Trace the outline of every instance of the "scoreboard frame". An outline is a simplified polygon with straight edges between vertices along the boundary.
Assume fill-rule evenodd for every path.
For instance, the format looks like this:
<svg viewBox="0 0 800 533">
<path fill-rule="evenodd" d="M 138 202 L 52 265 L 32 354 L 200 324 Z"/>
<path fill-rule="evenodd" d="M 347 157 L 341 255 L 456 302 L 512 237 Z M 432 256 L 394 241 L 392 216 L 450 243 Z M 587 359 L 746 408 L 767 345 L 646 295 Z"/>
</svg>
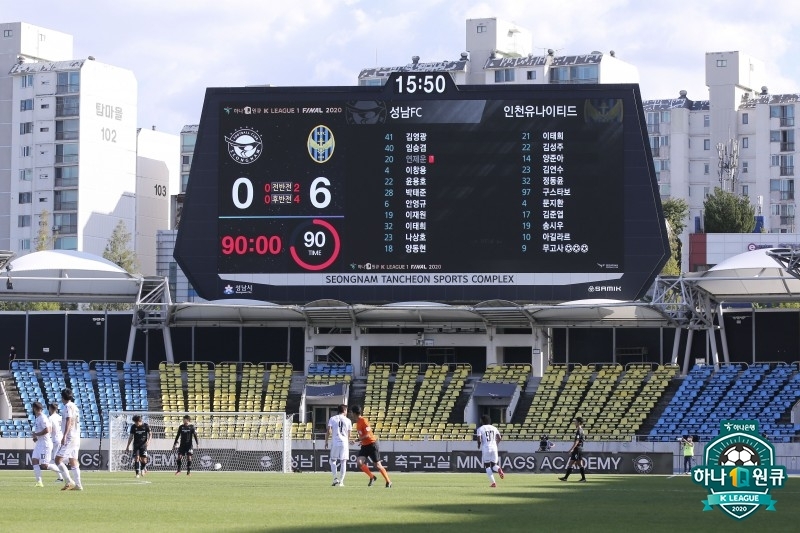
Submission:
<svg viewBox="0 0 800 533">
<path fill-rule="evenodd" d="M 669 245 L 638 84 L 583 85 L 526 85 L 456 86 L 450 74 L 439 72 L 398 72 L 381 87 L 255 87 L 207 89 L 174 252 L 175 259 L 200 297 L 209 300 L 236 298 L 293 304 L 325 299 L 353 303 L 376 304 L 403 301 L 433 301 L 456 304 L 498 299 L 522 303 L 547 303 L 587 299 L 635 300 L 643 296 L 669 257 Z M 317 108 L 322 101 L 349 112 L 365 101 L 392 107 L 425 110 L 426 118 L 410 116 L 391 124 L 386 116 L 377 131 L 403 127 L 418 131 L 451 132 L 455 138 L 485 138 L 492 133 L 480 130 L 493 108 L 496 117 L 513 102 L 528 102 L 544 109 L 562 106 L 562 116 L 546 117 L 549 130 L 565 119 L 565 105 L 587 103 L 598 132 L 613 131 L 620 137 L 613 141 L 603 138 L 584 142 L 580 149 L 591 152 L 581 166 L 581 176 L 568 177 L 575 189 L 588 182 L 584 174 L 613 168 L 621 171 L 602 174 L 603 186 L 584 196 L 578 226 L 596 239 L 591 249 L 608 249 L 612 252 L 582 257 L 578 254 L 521 260 L 519 254 L 504 257 L 509 239 L 496 230 L 469 244 L 476 263 L 454 250 L 455 265 L 439 261 L 440 279 L 451 279 L 450 283 L 433 283 L 430 271 L 408 272 L 409 254 L 387 259 L 386 267 L 405 262 L 403 271 L 385 271 L 377 262 L 357 261 L 371 244 L 362 216 L 365 191 L 354 185 L 364 182 L 353 144 L 366 142 L 365 125 L 351 126 L 356 133 L 341 135 L 342 127 L 327 128 L 325 116 L 298 117 L 300 109 Z M 301 184 L 282 180 L 300 164 L 293 145 L 281 144 L 281 134 L 270 130 L 293 131 L 294 123 L 302 124 L 303 146 L 324 161 L 302 162 L 309 177 L 308 165 L 321 168 L 338 158 L 336 177 L 320 171 Z M 439 258 L 448 254 L 446 241 L 460 242 L 446 220 L 468 221 L 468 217 L 490 221 L 507 218 L 508 205 L 487 205 L 485 213 L 461 213 L 456 201 L 440 216 Z M 299 257 L 302 241 L 316 235 L 320 258 L 315 264 Z M 604 115 L 589 103 L 620 102 L 620 116 Z M 269 200 L 290 204 L 252 207 L 250 201 L 271 186 Z M 330 218 L 314 216 L 316 201 L 335 211 Z M 453 111 L 480 116 L 480 121 L 461 127 L 468 119 L 447 115 Z M 431 165 L 427 168 L 441 179 L 448 164 Z M 283 229 L 284 233 L 254 230 L 266 223 Z M 337 177 L 343 175 L 347 190 L 339 195 Z M 294 217 L 305 220 L 292 231 L 287 220 Z M 495 166 L 518 154 L 501 152 Z M 279 217 L 256 216 L 266 212 L 298 215 Z M 322 126 L 317 135 L 306 126 L 314 122 Z M 595 209 L 588 203 L 590 195 L 599 199 Z M 619 122 L 619 129 L 610 129 L 605 123 Z M 284 187 L 301 189 L 302 198 Z M 587 117 L 590 113 L 581 107 L 577 113 Z M 486 242 L 495 240 L 485 251 L 480 248 Z M 436 189 L 434 177 L 426 189 Z M 257 220 L 281 217 L 281 222 Z M 434 151 L 444 145 L 431 142 Z M 455 141 L 447 149 L 458 150 Z M 251 219 L 244 225 L 235 219 Z M 349 217 L 351 226 L 342 228 Z"/>
</svg>

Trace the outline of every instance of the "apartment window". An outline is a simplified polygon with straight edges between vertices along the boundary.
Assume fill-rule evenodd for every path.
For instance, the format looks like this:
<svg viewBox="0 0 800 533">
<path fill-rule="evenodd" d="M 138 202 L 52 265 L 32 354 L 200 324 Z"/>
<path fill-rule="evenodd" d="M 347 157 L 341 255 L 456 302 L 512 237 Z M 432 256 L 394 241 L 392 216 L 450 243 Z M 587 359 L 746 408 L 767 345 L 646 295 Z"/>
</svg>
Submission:
<svg viewBox="0 0 800 533">
<path fill-rule="evenodd" d="M 58 237 L 54 239 L 54 249 L 69 250 L 77 250 L 77 237 L 71 236 L 66 237 Z"/>
<path fill-rule="evenodd" d="M 529 80 L 535 80 L 536 78 L 536 71 L 527 71 L 526 74 L 526 79 Z"/>
<path fill-rule="evenodd" d="M 31 122 L 22 122 L 24 123 L 20 123 L 20 135 L 31 134 L 33 129 L 33 123 Z"/>
<path fill-rule="evenodd" d="M 747 113 L 742 113 L 742 124 L 749 124 L 749 114 Z"/>
<path fill-rule="evenodd" d="M 770 118 L 778 118 L 780 127 L 794 127 L 794 105 L 776 105 L 770 107 Z"/>
<path fill-rule="evenodd" d="M 710 187 L 706 186 L 704 187 L 703 188 L 703 197 L 706 198 L 710 195 Z"/>
<path fill-rule="evenodd" d="M 33 76 L 32 74 L 28 74 L 26 75 L 22 75 L 21 78 L 21 87 L 23 88 L 32 87 L 33 85 Z"/>
<path fill-rule="evenodd" d="M 727 65 L 727 60 L 725 59 L 720 59 L 716 60 L 716 66 L 719 67 L 726 67 Z"/>
<path fill-rule="evenodd" d="M 744 196 L 748 196 L 749 194 L 749 185 L 742 185 L 742 195 Z"/>
<path fill-rule="evenodd" d="M 68 119 L 66 120 L 62 120 L 56 121 L 56 140 L 78 140 L 79 136 L 79 119 Z"/>
<path fill-rule="evenodd" d="M 59 211 L 76 211 L 78 206 L 78 191 L 74 189 L 68 190 L 57 190 L 54 194 L 54 210 Z"/>
<path fill-rule="evenodd" d="M 68 143 L 66 144 L 56 144 L 56 152 L 55 161 L 57 164 L 62 163 L 77 163 L 79 158 L 79 143 Z"/>
<path fill-rule="evenodd" d="M 710 139 L 704 139 L 703 145 L 703 149 L 706 150 L 710 150 L 711 146 L 711 142 Z"/>
<path fill-rule="evenodd" d="M 782 176 L 794 176 L 793 165 L 793 156 L 790 155 L 786 156 L 781 155 L 779 160 L 780 174 Z"/>
<path fill-rule="evenodd" d="M 671 192 L 671 188 L 670 184 L 666 183 L 661 183 L 663 184 L 659 184 L 659 192 L 661 196 L 670 196 Z"/>
<path fill-rule="evenodd" d="M 80 71 L 71 71 L 69 72 L 59 72 L 57 75 L 57 87 L 56 94 L 73 93 L 77 93 L 80 89 Z"/>
<path fill-rule="evenodd" d="M 181 133 L 181 152 L 191 152 L 194 150 L 197 138 L 197 133 Z"/>
<path fill-rule="evenodd" d="M 44 133 L 45 132 L 49 132 L 49 127 L 41 127 L 40 130 L 40 132 Z"/>
<path fill-rule="evenodd" d="M 55 213 L 53 216 L 53 231 L 62 234 L 72 234 L 77 233 L 77 213 Z"/>
<path fill-rule="evenodd" d="M 22 228 L 25 227 L 30 227 L 31 223 L 31 216 L 29 215 L 19 215 L 18 218 L 18 227 Z"/>
<path fill-rule="evenodd" d="M 487 30 L 487 26 L 484 24 L 478 24 L 476 28 L 477 33 L 485 33 Z"/>
<path fill-rule="evenodd" d="M 776 216 L 794 216 L 795 212 L 794 205 L 792 204 L 771 204 L 770 209 L 771 215 Z"/>
<path fill-rule="evenodd" d="M 710 164 L 708 163 L 704 163 L 704 175 L 709 175 L 710 171 Z"/>
<path fill-rule="evenodd" d="M 780 156 L 776 155 L 771 155 L 770 161 L 770 165 L 773 166 L 779 166 L 780 164 Z"/>
<path fill-rule="evenodd" d="M 748 173 L 749 166 L 749 162 L 747 161 L 743 161 L 742 164 L 742 173 Z"/>
<path fill-rule="evenodd" d="M 794 129 L 790 129 L 786 130 L 770 130 L 770 142 L 775 142 L 780 143 L 779 149 L 781 152 L 794 151 Z"/>
<path fill-rule="evenodd" d="M 710 115 L 705 114 L 703 118 L 703 127 L 705 128 L 709 128 L 710 126 Z"/>
<path fill-rule="evenodd" d="M 43 103 L 40 105 L 40 109 L 49 109 L 49 107 L 50 107 L 48 103 Z"/>
<path fill-rule="evenodd" d="M 9 29 L 5 29 L 7 30 L 4 30 L 3 35 L 4 38 L 8 38 L 13 37 L 13 30 Z"/>
<path fill-rule="evenodd" d="M 30 250 L 30 239 L 20 239 L 19 242 L 19 249 L 22 250 Z"/>
<path fill-rule="evenodd" d="M 777 193 L 777 198 L 780 200 L 794 200 L 794 179 L 770 179 L 770 193 Z"/>
<path fill-rule="evenodd" d="M 75 116 L 79 115 L 80 103 L 79 96 L 75 95 L 76 96 L 66 96 L 56 97 L 56 117 L 69 116 Z"/>
<path fill-rule="evenodd" d="M 29 146 L 21 146 L 20 149 L 20 153 L 21 157 L 27 157 L 31 156 L 31 147 Z"/>
<path fill-rule="evenodd" d="M 654 167 L 657 172 L 664 171 L 669 171 L 670 169 L 670 161 L 666 159 L 656 159 L 658 160 L 654 160 Z"/>
<path fill-rule="evenodd" d="M 495 83 L 500 83 L 511 82 L 515 81 L 515 69 L 501 69 L 495 71 Z"/>
<path fill-rule="evenodd" d="M 181 186 L 180 191 L 181 193 L 185 193 L 188 185 L 189 178 L 189 174 L 187 173 L 182 173 L 181 176 Z"/>
<path fill-rule="evenodd" d="M 56 167 L 55 172 L 55 180 L 54 187 L 78 187 L 79 166 L 67 166 L 65 167 Z"/>
<path fill-rule="evenodd" d="M 22 181 L 31 181 L 32 177 L 32 169 L 20 169 L 19 174 L 19 180 Z"/>
<path fill-rule="evenodd" d="M 742 148 L 749 148 L 749 137 L 743 137 L 742 140 Z"/>
<path fill-rule="evenodd" d="M 33 99 L 22 99 L 20 103 L 20 111 L 25 111 L 32 110 L 33 108 Z"/>
<path fill-rule="evenodd" d="M 30 192 L 20 192 L 18 198 L 18 203 L 21 204 L 27 204 L 31 203 L 32 199 L 32 193 Z"/>
</svg>

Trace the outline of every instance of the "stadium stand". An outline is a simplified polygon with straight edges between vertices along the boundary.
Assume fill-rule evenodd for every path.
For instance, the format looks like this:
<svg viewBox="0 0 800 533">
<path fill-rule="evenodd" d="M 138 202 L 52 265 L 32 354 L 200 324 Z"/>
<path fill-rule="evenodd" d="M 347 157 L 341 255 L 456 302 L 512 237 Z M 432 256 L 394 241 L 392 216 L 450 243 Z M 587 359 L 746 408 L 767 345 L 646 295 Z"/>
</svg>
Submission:
<svg viewBox="0 0 800 533">
<path fill-rule="evenodd" d="M 270 364 L 266 391 L 263 404 L 263 411 L 268 412 L 274 412 L 285 411 L 292 377 L 293 368 L 291 364 L 287 363 Z"/>
<path fill-rule="evenodd" d="M 340 382 L 350 383 L 352 379 L 353 369 L 352 364 L 346 363 L 326 363 L 316 362 L 310 364 L 307 371 L 307 382 L 313 384 L 341 383 Z"/>
<path fill-rule="evenodd" d="M 393 367 L 391 364 L 373 363 L 368 367 L 366 390 L 363 410 L 363 414 L 373 425 L 376 431 L 382 431 L 385 427 L 385 421 L 387 410 L 387 401 L 390 382 L 390 376 Z"/>
<path fill-rule="evenodd" d="M 142 362 L 135 362 L 128 363 L 123 363 L 123 379 L 125 390 L 125 409 L 129 411 L 148 411 L 148 405 L 146 373 Z"/>
<path fill-rule="evenodd" d="M 107 434 L 109 424 L 108 411 L 119 411 L 123 410 L 123 404 L 118 372 L 121 362 L 117 361 L 94 361 L 89 364 L 90 368 L 94 366 L 97 391 L 98 405 L 101 422 L 100 430 L 103 435 Z"/>
</svg>

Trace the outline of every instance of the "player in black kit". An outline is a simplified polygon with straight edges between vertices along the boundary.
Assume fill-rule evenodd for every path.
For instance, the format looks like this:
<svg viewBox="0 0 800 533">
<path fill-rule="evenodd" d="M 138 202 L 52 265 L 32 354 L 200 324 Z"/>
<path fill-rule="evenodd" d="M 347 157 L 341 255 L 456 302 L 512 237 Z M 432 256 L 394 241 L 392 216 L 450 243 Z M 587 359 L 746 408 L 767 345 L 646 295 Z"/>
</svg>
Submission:
<svg viewBox="0 0 800 533">
<path fill-rule="evenodd" d="M 129 433 L 130 434 L 125 451 L 127 453 L 133 442 L 133 453 L 135 464 L 135 470 L 137 478 L 147 473 L 148 454 L 147 450 L 151 437 L 151 432 L 148 424 L 143 422 L 141 415 L 134 415 L 132 419 L 133 421 Z"/>
<path fill-rule="evenodd" d="M 186 455 L 186 472 L 189 476 L 191 472 L 192 456 L 193 455 L 192 438 L 199 447 L 199 443 L 195 427 L 191 422 L 191 418 L 188 414 L 183 417 L 183 424 L 178 429 L 175 439 L 173 448 L 178 448 L 178 467 L 175 475 L 180 474 L 182 466 L 182 458 Z M 180 447 L 178 444 L 180 439 Z"/>
<path fill-rule="evenodd" d="M 570 457 L 565 475 L 558 480 L 567 481 L 569 476 L 572 472 L 574 466 L 578 465 L 581 476 L 580 482 L 586 482 L 585 472 L 582 460 L 582 452 L 585 439 L 585 434 L 582 425 L 584 420 L 580 417 L 576 417 L 574 421 L 575 423 L 575 432 L 574 441 L 569 453 L 570 453 Z"/>
</svg>

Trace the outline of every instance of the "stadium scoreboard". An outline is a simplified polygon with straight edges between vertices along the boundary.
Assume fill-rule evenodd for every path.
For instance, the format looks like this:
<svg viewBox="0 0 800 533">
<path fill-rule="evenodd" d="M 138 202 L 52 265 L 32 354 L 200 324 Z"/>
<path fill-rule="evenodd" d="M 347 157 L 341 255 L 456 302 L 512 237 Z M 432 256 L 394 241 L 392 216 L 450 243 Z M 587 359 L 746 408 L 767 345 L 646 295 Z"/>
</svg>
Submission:
<svg viewBox="0 0 800 533">
<path fill-rule="evenodd" d="M 636 299 L 645 291 L 670 254 L 637 85 L 525 85 L 457 86 L 447 72 L 398 72 L 381 87 L 211 88 L 207 90 L 174 255 L 197 293 L 205 299 L 244 298 L 291 304 L 329 298 L 355 304 L 405 301 L 474 302 L 497 298 L 521 302 L 572 300 L 590 298 Z"/>
</svg>

